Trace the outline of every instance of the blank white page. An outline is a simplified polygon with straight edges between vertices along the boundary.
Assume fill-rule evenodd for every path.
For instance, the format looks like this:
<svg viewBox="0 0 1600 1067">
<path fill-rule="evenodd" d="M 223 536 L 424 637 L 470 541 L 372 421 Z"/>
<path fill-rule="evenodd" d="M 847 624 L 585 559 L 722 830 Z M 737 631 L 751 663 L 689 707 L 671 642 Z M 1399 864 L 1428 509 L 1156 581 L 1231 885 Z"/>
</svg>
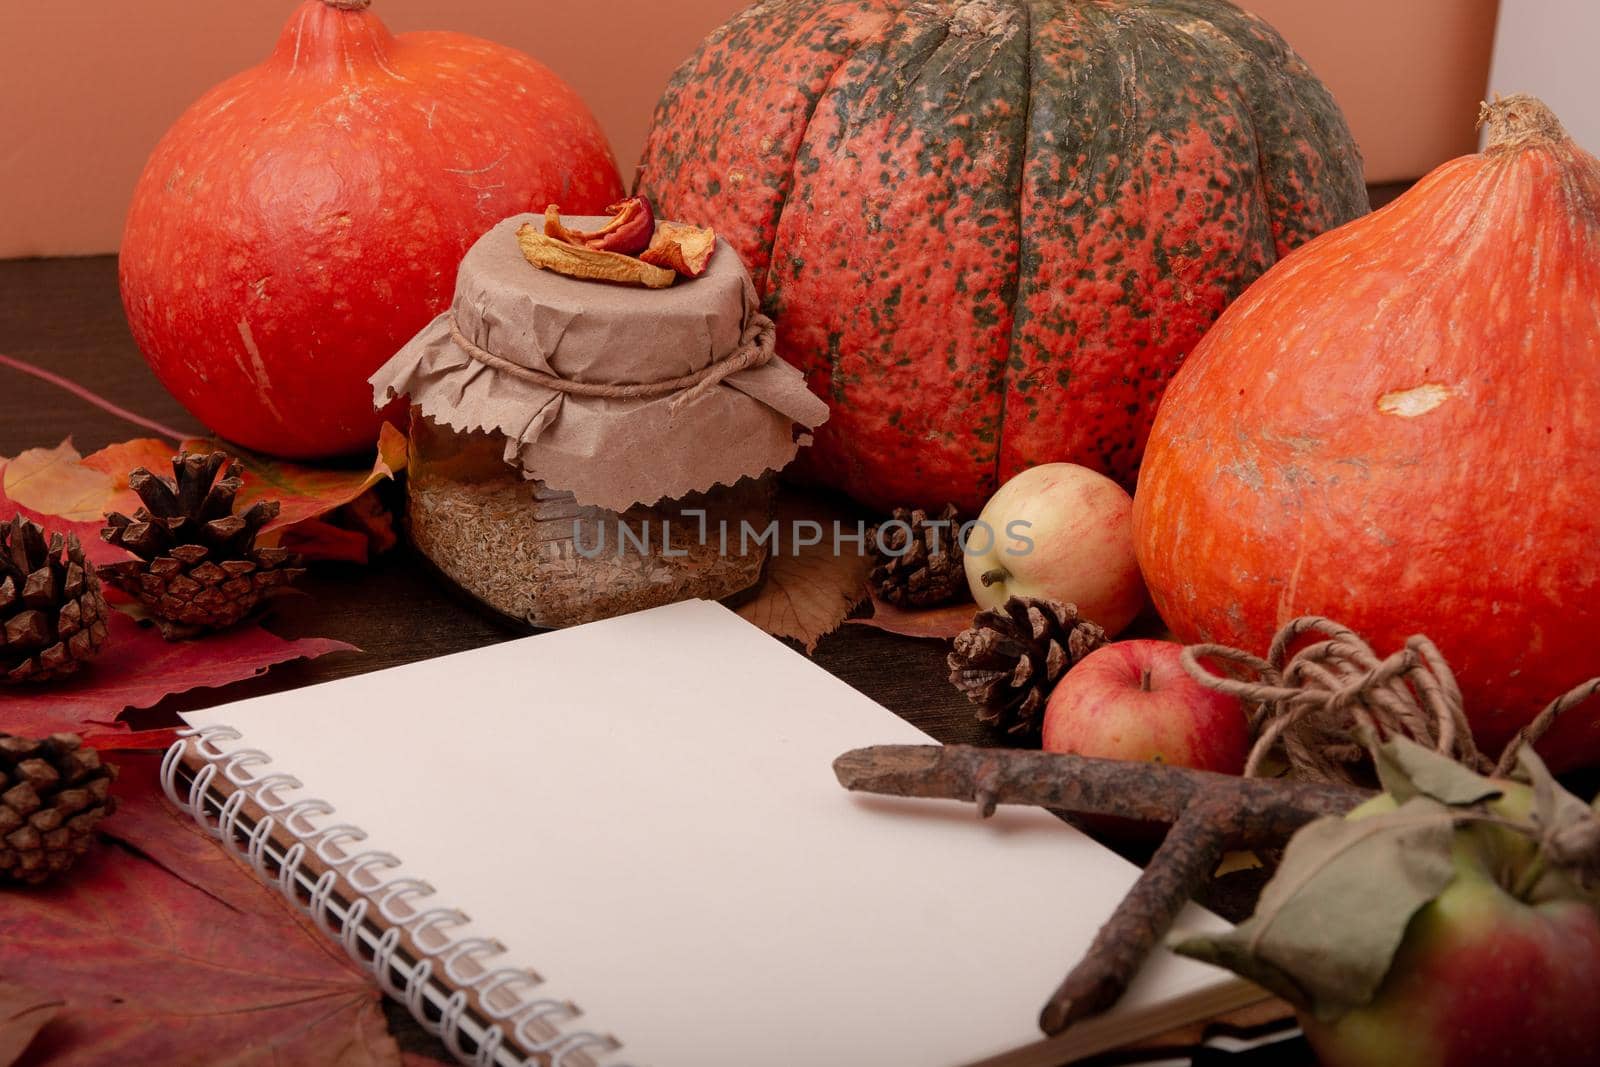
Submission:
<svg viewBox="0 0 1600 1067">
<path fill-rule="evenodd" d="M 716 603 L 692 602 L 186 715 L 191 724 L 228 723 L 284 770 L 370 835 L 364 846 L 391 850 L 438 891 L 424 906 L 457 906 L 511 951 L 492 965 L 530 966 L 545 978 L 544 993 L 574 1000 L 585 1010 L 579 1027 L 614 1034 L 625 1044 L 619 1058 L 639 1067 L 965 1064 L 1039 1042 L 1037 1011 L 1137 876 L 1136 868 L 1043 811 L 1007 807 L 985 822 L 969 804 L 870 798 L 849 794 L 835 782 L 830 761 L 848 748 L 881 743 L 928 743 L 915 728 Z M 1224 985 L 1224 973 L 1159 952 L 1120 1011 Z M 1193 908 L 1188 926 L 1221 923 Z"/>
</svg>

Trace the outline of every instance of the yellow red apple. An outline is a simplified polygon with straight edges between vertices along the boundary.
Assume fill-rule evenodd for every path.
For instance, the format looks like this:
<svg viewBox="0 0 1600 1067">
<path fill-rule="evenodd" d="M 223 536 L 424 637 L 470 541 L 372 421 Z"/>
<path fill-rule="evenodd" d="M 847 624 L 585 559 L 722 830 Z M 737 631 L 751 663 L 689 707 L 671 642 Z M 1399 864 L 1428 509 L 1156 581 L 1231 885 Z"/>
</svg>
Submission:
<svg viewBox="0 0 1600 1067">
<path fill-rule="evenodd" d="M 1324 817 L 1304 826 L 1290 840 L 1253 916 L 1231 931 L 1188 938 L 1173 946 L 1178 953 L 1229 968 L 1291 1002 L 1323 1067 L 1511 1067 L 1600 1063 L 1600 824 L 1600 811 L 1565 789 L 1529 748 L 1515 758 L 1518 781 L 1491 778 L 1405 737 L 1367 735 L 1383 793 L 1343 817 Z"/>
<path fill-rule="evenodd" d="M 1026 470 L 1006 482 L 987 503 L 975 525 L 966 530 L 964 561 L 969 587 L 980 608 L 998 607 L 1013 595 L 1041 597 L 1077 605 L 1080 614 L 1114 635 L 1125 629 L 1142 611 L 1148 599 L 1135 556 L 1132 533 L 1132 498 L 1116 482 L 1083 466 L 1054 462 Z"/>
<path fill-rule="evenodd" d="M 1250 747 L 1248 717 L 1239 699 L 1205 688 L 1187 674 L 1180 663 L 1181 646 L 1167 641 L 1135 640 L 1106 645 L 1087 656 L 1062 678 L 1048 700 L 1043 726 L 1043 747 L 1047 751 L 1133 761 L 1154 761 L 1229 774 L 1242 773 Z"/>
<path fill-rule="evenodd" d="M 1413 918 L 1374 1002 L 1328 1022 L 1302 1011 L 1302 1027 L 1325 1067 L 1495 1067 L 1526 1064 L 1587 1064 L 1600 1059 L 1600 915 L 1594 898 L 1550 872 L 1539 878 L 1543 864 L 1536 843 L 1493 825 L 1458 828 L 1452 854 L 1455 879 Z M 1491 813 L 1524 820 L 1533 806 L 1532 791 L 1525 785 L 1505 783 L 1505 795 L 1489 804 Z M 1394 799 L 1386 794 L 1357 809 L 1349 818 L 1359 819 L 1396 809 Z"/>
</svg>

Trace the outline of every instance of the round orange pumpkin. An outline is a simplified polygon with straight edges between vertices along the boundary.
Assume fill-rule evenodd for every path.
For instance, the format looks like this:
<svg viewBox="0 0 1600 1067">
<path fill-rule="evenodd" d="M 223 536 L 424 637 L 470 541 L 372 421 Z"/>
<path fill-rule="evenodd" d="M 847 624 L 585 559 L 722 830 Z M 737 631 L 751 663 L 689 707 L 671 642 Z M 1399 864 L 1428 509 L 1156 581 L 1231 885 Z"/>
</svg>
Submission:
<svg viewBox="0 0 1600 1067">
<path fill-rule="evenodd" d="M 594 213 L 621 196 L 622 184 L 605 138 L 581 99 L 551 71 L 514 49 L 453 32 L 390 34 L 364 0 L 303 0 L 267 61 L 217 86 L 188 110 L 157 146 L 136 188 L 121 250 L 121 292 L 134 337 L 163 384 L 214 432 L 255 450 L 302 459 L 369 448 L 379 431 L 366 378 L 449 302 L 459 261 L 473 242 L 502 218 L 557 202 L 572 214 Z"/>
<path fill-rule="evenodd" d="M 1181 640 L 1218 641 L 1263 653 L 1277 627 L 1299 614 L 1325 614 L 1348 624 L 1386 652 L 1417 632 L 1433 637 L 1458 674 L 1479 745 L 1494 753 L 1549 700 L 1600 671 L 1600 163 L 1568 139 L 1552 112 L 1531 97 L 1514 97 L 1487 107 L 1487 151 L 1445 164 L 1389 207 L 1315 240 L 1274 267 L 1226 312 L 1173 381 L 1156 419 L 1137 493 L 1134 520 L 1139 559 L 1156 605 Z M 1569 713 L 1541 748 L 1559 768 L 1600 762 L 1599 701 Z"/>
</svg>

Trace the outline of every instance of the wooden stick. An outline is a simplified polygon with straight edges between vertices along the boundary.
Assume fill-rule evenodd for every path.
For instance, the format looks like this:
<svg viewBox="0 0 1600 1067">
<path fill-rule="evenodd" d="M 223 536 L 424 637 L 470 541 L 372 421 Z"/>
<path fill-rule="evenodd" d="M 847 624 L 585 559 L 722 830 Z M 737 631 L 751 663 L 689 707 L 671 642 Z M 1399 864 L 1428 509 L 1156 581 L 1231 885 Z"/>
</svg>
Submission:
<svg viewBox="0 0 1600 1067">
<path fill-rule="evenodd" d="M 1044 1006 L 1040 1016 L 1040 1028 L 1051 1036 L 1062 1032 L 1074 1022 L 1100 1014 L 1118 1002 L 1141 965 L 1169 929 L 1186 902 L 1217 868 L 1225 849 L 1227 811 L 1219 809 L 1215 801 L 1201 801 L 1186 808 L 1111 918 L 1103 925 L 1083 960 L 1072 969 Z"/>
<path fill-rule="evenodd" d="M 1209 878 L 1227 848 L 1278 845 L 1315 818 L 1346 813 L 1373 794 L 1347 786 L 1237 777 L 1160 764 L 1129 762 L 1039 752 L 957 746 L 878 746 L 846 752 L 834 761 L 835 776 L 846 789 L 893 796 L 971 800 L 986 818 L 1001 803 L 1031 805 L 1072 812 L 1171 824 L 1171 829 L 1131 891 L 1099 932 L 1086 955 L 1065 978 L 1041 1011 L 1040 1027 L 1051 1036 L 1116 1004 L 1152 948 L 1164 937 L 1181 908 Z"/>
<path fill-rule="evenodd" d="M 892 796 L 975 801 L 986 816 L 999 803 L 1047 807 L 1072 812 L 1170 824 L 1177 823 L 1187 807 L 1203 799 L 1217 801 L 1219 811 L 1226 811 L 1224 845 L 1234 847 L 1281 844 L 1305 823 L 1324 815 L 1343 815 L 1373 794 L 1353 787 L 1269 779 L 1249 779 L 1157 763 L 1131 762 L 1021 750 L 932 745 L 928 746 L 876 746 L 849 751 L 833 761 L 836 777 L 846 789 Z"/>
</svg>

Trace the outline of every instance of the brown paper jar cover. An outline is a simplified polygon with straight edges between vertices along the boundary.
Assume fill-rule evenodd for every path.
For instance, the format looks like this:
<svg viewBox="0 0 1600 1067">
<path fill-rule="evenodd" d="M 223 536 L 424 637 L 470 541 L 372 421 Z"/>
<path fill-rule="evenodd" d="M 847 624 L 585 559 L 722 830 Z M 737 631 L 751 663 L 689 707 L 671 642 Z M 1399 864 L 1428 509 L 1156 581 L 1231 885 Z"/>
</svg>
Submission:
<svg viewBox="0 0 1600 1067">
<path fill-rule="evenodd" d="M 560 627 L 694 597 L 721 599 L 738 595 L 759 581 L 767 555 L 766 543 L 743 535 L 771 524 L 773 474 L 797 452 L 796 423 L 810 428 L 825 416 L 825 406 L 806 390 L 798 372 L 773 358 L 774 325 L 759 311 L 748 276 L 731 248 L 721 243 L 706 275 L 657 292 L 575 280 L 535 268 L 523 258 L 515 233 L 532 215 L 501 223 L 475 246 L 461 267 L 454 304 L 373 377 L 377 401 L 409 395 L 412 433 L 406 525 L 412 543 L 452 582 L 495 612 L 537 627 Z M 650 397 L 594 396 L 621 386 L 644 386 Z M 602 220 L 581 219 L 574 224 L 588 229 Z M 722 377 L 702 381 L 706 367 Z"/>
<path fill-rule="evenodd" d="M 531 266 L 521 253 L 515 234 L 524 223 L 543 224 L 542 216 L 528 214 L 505 219 L 476 243 L 461 263 L 453 305 L 421 331 L 371 378 L 378 407 L 403 394 L 429 420 L 463 433 L 482 432 L 504 439 L 504 461 L 553 489 L 571 492 L 579 504 L 618 510 L 700 492 L 784 468 L 805 440 L 794 427 L 814 428 L 827 418 L 826 404 L 807 390 L 801 373 L 778 358 L 732 374 L 685 404 L 680 394 L 628 399 L 574 395 L 495 369 L 454 341 L 452 327 L 475 346 L 517 366 L 565 380 L 600 385 L 655 383 L 693 375 L 754 345 L 770 350 L 776 340 L 773 324 L 761 313 L 753 285 L 736 252 L 720 238 L 706 274 L 655 290 L 573 279 Z M 580 217 L 563 220 L 578 229 L 596 229 L 605 219 Z"/>
</svg>

